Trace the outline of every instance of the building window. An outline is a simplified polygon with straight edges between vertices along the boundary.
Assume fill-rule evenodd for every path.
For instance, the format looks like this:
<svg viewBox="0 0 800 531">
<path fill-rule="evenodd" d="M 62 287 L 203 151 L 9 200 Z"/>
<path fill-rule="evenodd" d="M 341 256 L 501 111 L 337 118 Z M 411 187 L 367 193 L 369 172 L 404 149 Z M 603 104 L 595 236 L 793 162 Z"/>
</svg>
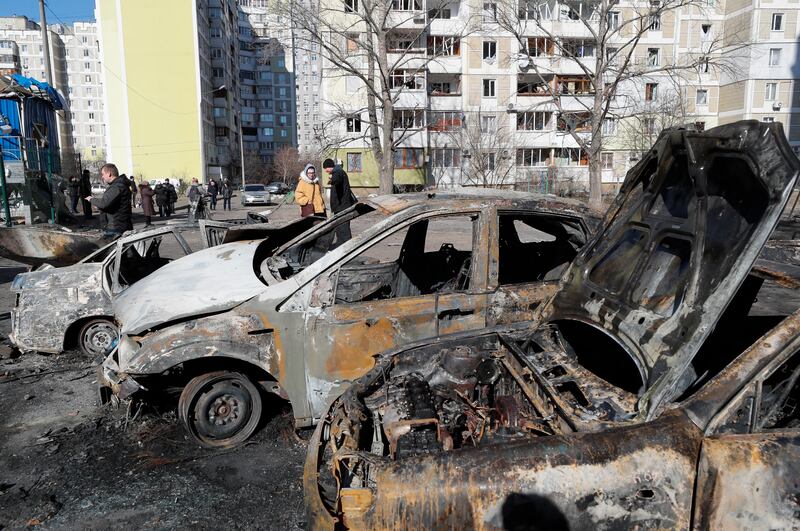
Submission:
<svg viewBox="0 0 800 531">
<path fill-rule="evenodd" d="M 424 90 L 425 86 L 425 77 L 423 72 L 405 69 L 395 69 L 390 75 L 389 84 L 391 89 L 407 88 L 413 90 Z"/>
<path fill-rule="evenodd" d="M 284 138 L 288 137 L 288 131 L 284 130 L 282 130 L 280 131 L 280 135 L 283 139 Z"/>
<path fill-rule="evenodd" d="M 657 100 L 658 96 L 658 83 L 646 83 L 645 88 L 645 101 L 652 101 Z"/>
<path fill-rule="evenodd" d="M 496 79 L 483 79 L 483 90 L 482 94 L 484 98 L 492 98 L 496 97 Z"/>
<path fill-rule="evenodd" d="M 347 167 L 348 172 L 355 172 L 359 173 L 363 171 L 362 160 L 363 153 L 346 153 Z"/>
<path fill-rule="evenodd" d="M 647 135 L 658 133 L 658 129 L 657 125 L 656 118 L 650 117 L 642 118 L 641 117 L 640 121 L 642 125 L 642 132 Z"/>
<path fill-rule="evenodd" d="M 545 166 L 548 164 L 548 160 L 550 156 L 550 148 L 522 148 L 517 150 L 516 161 L 517 166 L 524 167 L 534 167 Z"/>
<path fill-rule="evenodd" d="M 604 118 L 602 126 L 602 134 L 608 136 L 616 134 L 617 124 L 617 119 L 613 118 Z"/>
<path fill-rule="evenodd" d="M 707 89 L 696 89 L 696 105 L 708 105 L 708 93 Z"/>
<path fill-rule="evenodd" d="M 362 130 L 362 123 L 359 115 L 354 115 L 346 118 L 346 126 L 347 132 L 352 133 L 360 133 Z"/>
<path fill-rule="evenodd" d="M 395 153 L 394 157 L 395 167 L 399 169 L 416 169 L 424 167 L 424 152 L 422 148 L 398 148 Z"/>
<path fill-rule="evenodd" d="M 648 48 L 647 53 L 647 65 L 652 67 L 659 66 L 660 62 L 660 54 L 658 48 Z"/>
<path fill-rule="evenodd" d="M 607 21 L 608 29 L 611 31 L 617 30 L 619 26 L 620 18 L 620 13 L 617 11 L 609 11 L 607 14 Z"/>
<path fill-rule="evenodd" d="M 496 22 L 497 4 L 493 1 L 484 1 L 483 6 L 482 19 L 484 23 L 492 23 Z"/>
<path fill-rule="evenodd" d="M 781 58 L 781 48 L 771 48 L 769 51 L 769 66 L 779 66 Z"/>
<path fill-rule="evenodd" d="M 88 115 L 88 119 L 90 120 L 94 120 L 95 118 L 95 117 L 94 113 L 89 113 Z"/>
<path fill-rule="evenodd" d="M 428 36 L 427 41 L 428 55 L 435 56 L 456 56 L 460 54 L 460 38 L 449 36 Z"/>
<path fill-rule="evenodd" d="M 225 127 L 216 127 L 214 128 L 215 136 L 218 137 L 227 137 L 228 135 L 228 129 Z"/>
<path fill-rule="evenodd" d="M 90 53 L 88 49 L 84 49 L 83 52 L 83 56 L 85 57 L 89 57 L 90 55 Z"/>
<path fill-rule="evenodd" d="M 486 115 L 480 117 L 480 127 L 481 133 L 495 133 L 497 130 L 497 116 L 484 116 Z"/>
<path fill-rule="evenodd" d="M 497 43 L 494 41 L 483 41 L 483 60 L 489 62 L 493 62 L 496 58 L 496 51 Z"/>
<path fill-rule="evenodd" d="M 650 24 L 649 25 L 649 31 L 661 31 L 661 20 L 659 14 L 649 16 L 649 20 Z"/>
<path fill-rule="evenodd" d="M 85 82 L 87 83 L 91 83 L 92 79 L 90 75 L 86 75 L 85 78 Z"/>
<path fill-rule="evenodd" d="M 286 125 L 288 122 L 288 117 L 284 115 L 280 115 L 282 116 L 279 116 L 279 123 L 282 125 Z"/>
<path fill-rule="evenodd" d="M 460 167 L 460 161 L 461 151 L 455 148 L 435 148 L 431 150 L 432 166 L 438 168 L 456 168 Z"/>
<path fill-rule="evenodd" d="M 452 16 L 451 9 L 441 7 L 439 8 L 429 10 L 428 14 L 430 19 L 451 19 Z"/>
<path fill-rule="evenodd" d="M 462 125 L 462 115 L 460 111 L 434 111 L 430 113 L 429 128 L 432 131 L 441 132 L 454 131 L 459 129 Z"/>
<path fill-rule="evenodd" d="M 550 128 L 550 123 L 552 115 L 552 112 L 542 112 L 536 111 L 534 112 L 521 112 L 517 114 L 517 130 L 524 131 L 542 131 Z"/>
<path fill-rule="evenodd" d="M 614 156 L 613 152 L 601 152 L 601 166 L 602 170 L 613 170 L 614 164 Z"/>
<path fill-rule="evenodd" d="M 392 0 L 391 5 L 391 10 L 402 11 L 416 11 L 421 10 L 421 4 L 419 0 Z"/>
<path fill-rule="evenodd" d="M 774 117 L 769 116 L 765 116 L 762 118 L 762 122 L 767 123 L 772 123 L 775 121 Z"/>
<path fill-rule="evenodd" d="M 698 121 L 694 123 L 695 129 L 695 130 L 699 132 L 703 132 L 705 129 L 705 122 L 703 121 Z"/>
<path fill-rule="evenodd" d="M 395 109 L 392 116 L 392 121 L 393 129 L 399 130 L 414 129 L 418 129 L 423 127 L 423 110 L 407 109 Z"/>
<path fill-rule="evenodd" d="M 773 13 L 772 16 L 771 31 L 783 31 L 783 25 L 784 13 Z"/>
<path fill-rule="evenodd" d="M 483 170 L 491 172 L 496 170 L 496 152 L 482 152 Z"/>
<path fill-rule="evenodd" d="M 270 127 L 265 127 L 267 128 L 262 128 L 262 133 L 265 137 L 266 136 L 270 137 L 274 135 L 274 129 Z"/>
<path fill-rule="evenodd" d="M 777 99 L 777 82 L 767 82 L 765 86 L 765 102 L 771 102 Z"/>
<path fill-rule="evenodd" d="M 225 117 L 226 115 L 226 109 L 221 107 L 214 107 L 213 110 L 213 116 L 216 117 Z"/>
</svg>

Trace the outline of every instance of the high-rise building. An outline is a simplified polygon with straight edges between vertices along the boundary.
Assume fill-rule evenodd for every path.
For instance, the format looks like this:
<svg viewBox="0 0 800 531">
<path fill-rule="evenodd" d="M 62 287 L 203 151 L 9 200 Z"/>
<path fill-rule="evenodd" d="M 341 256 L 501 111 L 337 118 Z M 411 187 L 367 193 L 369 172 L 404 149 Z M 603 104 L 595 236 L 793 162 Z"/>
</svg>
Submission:
<svg viewBox="0 0 800 531">
<path fill-rule="evenodd" d="M 104 106 L 107 112 L 107 158 L 117 164 L 123 172 L 147 179 L 179 178 L 186 182 L 190 179 L 229 178 L 239 180 L 241 162 L 240 158 L 241 110 L 239 71 L 238 13 L 235 0 L 188 0 L 119 2 L 115 0 L 98 0 L 96 12 L 101 58 L 103 65 Z"/>
<path fill-rule="evenodd" d="M 593 82 L 599 22 L 594 3 L 519 2 L 517 34 L 498 22 L 498 2 L 488 1 L 476 5 L 465 0 L 399 0 L 392 2 L 388 20 L 398 20 L 388 34 L 389 87 L 393 94 L 395 183 L 402 185 L 501 185 L 549 192 L 588 188 L 588 156 L 574 136 L 587 140 L 595 90 Z M 739 0 L 732 2 L 698 1 L 659 11 L 660 2 L 636 0 L 614 3 L 604 17 L 611 32 L 621 29 L 604 47 L 609 61 L 623 61 L 617 51 L 631 42 L 625 24 L 638 19 L 642 25 L 628 67 L 638 75 L 623 77 L 602 128 L 603 145 L 600 157 L 604 185 L 614 187 L 665 127 L 688 123 L 701 130 L 742 118 L 783 121 L 790 143 L 800 147 L 800 126 L 791 110 L 800 111 L 800 91 L 796 82 L 799 8 L 761 4 L 759 0 Z M 369 145 L 364 81 L 325 59 L 322 74 L 324 140 L 349 173 L 355 186 L 377 187 L 379 172 Z M 341 48 L 338 55 L 364 61 L 364 24 L 360 22 L 358 0 L 325 0 L 325 12 L 339 24 L 329 42 Z M 588 71 L 571 58 L 579 58 Z"/>
<path fill-rule="evenodd" d="M 69 100 L 71 133 L 75 152 L 80 154 L 83 161 L 102 161 L 105 157 L 106 122 L 103 102 L 102 65 L 100 61 L 99 45 L 97 37 L 97 25 L 92 22 L 77 22 L 70 26 L 60 24 L 51 26 L 64 43 L 67 78 L 67 91 L 65 95 Z"/>
</svg>

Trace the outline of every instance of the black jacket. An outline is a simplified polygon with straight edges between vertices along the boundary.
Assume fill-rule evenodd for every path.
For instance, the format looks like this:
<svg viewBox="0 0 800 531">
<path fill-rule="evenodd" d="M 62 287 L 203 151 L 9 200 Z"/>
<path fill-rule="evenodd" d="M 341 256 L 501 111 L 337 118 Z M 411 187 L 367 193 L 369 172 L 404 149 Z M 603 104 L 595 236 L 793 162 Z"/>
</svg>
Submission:
<svg viewBox="0 0 800 531">
<path fill-rule="evenodd" d="M 159 207 L 166 205 L 169 201 L 169 193 L 167 188 L 161 182 L 155 186 L 154 191 L 156 203 Z"/>
<path fill-rule="evenodd" d="M 330 203 L 331 209 L 334 214 L 339 212 L 353 205 L 356 201 L 351 190 L 348 175 L 340 166 L 336 165 L 331 173 L 330 184 L 331 188 L 330 197 Z"/>
<path fill-rule="evenodd" d="M 107 215 L 108 223 L 107 230 L 111 231 L 122 232 L 133 229 L 131 214 L 131 199 L 130 182 L 127 178 L 120 176 L 115 179 L 108 187 L 101 198 L 92 200 L 92 204 Z"/>
</svg>

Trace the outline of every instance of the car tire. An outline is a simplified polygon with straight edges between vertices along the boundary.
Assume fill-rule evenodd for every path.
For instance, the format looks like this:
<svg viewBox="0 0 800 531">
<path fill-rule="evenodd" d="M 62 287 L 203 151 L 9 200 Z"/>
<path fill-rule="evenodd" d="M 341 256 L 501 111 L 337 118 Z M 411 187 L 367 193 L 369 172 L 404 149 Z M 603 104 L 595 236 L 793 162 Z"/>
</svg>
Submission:
<svg viewBox="0 0 800 531">
<path fill-rule="evenodd" d="M 178 406 L 179 417 L 190 436 L 203 447 L 217 449 L 235 447 L 245 442 L 256 430 L 260 422 L 262 411 L 262 401 L 260 392 L 254 383 L 246 376 L 237 372 L 217 371 L 200 375 L 192 379 L 182 391 Z"/>
<path fill-rule="evenodd" d="M 78 338 L 78 345 L 81 351 L 88 356 L 95 357 L 103 357 L 113 342 L 118 336 L 118 331 L 114 323 L 107 319 L 97 318 L 88 321 L 81 327 Z"/>
</svg>

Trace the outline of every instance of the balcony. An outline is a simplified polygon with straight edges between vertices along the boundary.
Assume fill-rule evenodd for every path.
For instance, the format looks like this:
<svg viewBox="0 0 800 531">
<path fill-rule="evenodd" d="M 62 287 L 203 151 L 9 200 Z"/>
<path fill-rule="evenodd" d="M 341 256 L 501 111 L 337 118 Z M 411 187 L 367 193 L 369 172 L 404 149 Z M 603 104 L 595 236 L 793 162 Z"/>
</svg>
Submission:
<svg viewBox="0 0 800 531">
<path fill-rule="evenodd" d="M 386 25 L 393 28 L 400 29 L 413 29 L 422 30 L 427 24 L 427 15 L 422 0 L 393 0 L 392 7 L 388 13 Z"/>
</svg>

